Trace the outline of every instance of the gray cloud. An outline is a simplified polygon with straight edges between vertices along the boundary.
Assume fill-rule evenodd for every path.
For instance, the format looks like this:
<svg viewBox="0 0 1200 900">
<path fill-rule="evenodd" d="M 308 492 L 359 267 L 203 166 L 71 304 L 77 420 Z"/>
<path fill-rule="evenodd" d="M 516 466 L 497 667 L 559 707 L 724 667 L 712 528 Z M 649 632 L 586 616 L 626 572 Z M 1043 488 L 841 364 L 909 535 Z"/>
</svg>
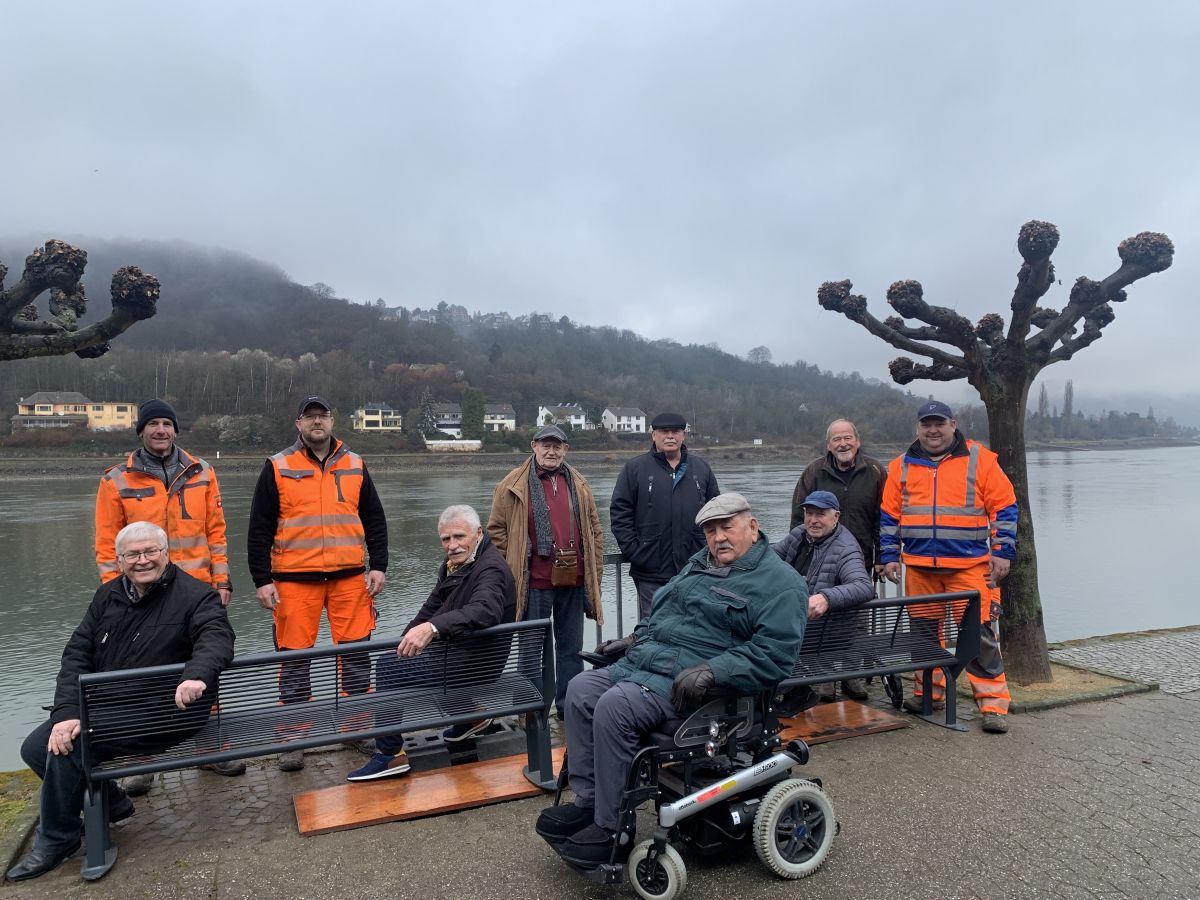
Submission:
<svg viewBox="0 0 1200 900">
<path fill-rule="evenodd" d="M 1141 230 L 1165 230 L 1177 244 L 1176 266 L 1136 286 L 1102 341 L 1046 376 L 1091 391 L 1195 395 L 1200 385 L 1189 357 L 1200 314 L 1184 293 L 1197 280 L 1198 120 L 1192 112 L 1200 9 L 1183 2 L 1136 7 L 1108 2 L 976 4 L 798 3 L 208 4 L 112 3 L 55 7 L 21 2 L 4 4 L 6 41 L 0 97 L 6 128 L 3 231 L 183 239 L 236 248 L 279 264 L 300 282 L 325 281 L 354 299 L 425 307 L 445 299 L 477 310 L 542 311 L 739 352 L 765 343 L 779 362 L 799 359 L 884 380 L 892 350 L 814 301 L 821 280 L 850 277 L 883 316 L 883 292 L 895 278 L 920 278 L 929 298 L 973 317 L 1006 309 L 1017 271 L 1016 231 L 1030 217 L 1054 220 L 1063 234 L 1055 265 L 1064 283 L 1046 301 L 1059 307 L 1076 275 L 1103 276 L 1115 268 L 1117 242 Z M 964 391 L 918 383 L 915 390 Z"/>
</svg>

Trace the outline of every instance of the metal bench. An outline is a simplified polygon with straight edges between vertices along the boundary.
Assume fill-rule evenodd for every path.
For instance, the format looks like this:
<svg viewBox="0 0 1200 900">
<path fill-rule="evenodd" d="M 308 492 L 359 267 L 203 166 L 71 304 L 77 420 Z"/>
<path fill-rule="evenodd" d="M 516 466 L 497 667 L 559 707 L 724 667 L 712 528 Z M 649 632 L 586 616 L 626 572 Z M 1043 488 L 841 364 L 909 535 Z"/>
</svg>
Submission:
<svg viewBox="0 0 1200 900">
<path fill-rule="evenodd" d="M 980 642 L 980 594 L 976 591 L 877 599 L 851 610 L 830 613 L 808 623 L 797 664 L 791 676 L 780 684 L 781 689 L 853 679 L 894 676 L 908 671 L 923 679 L 923 714 L 932 722 L 932 673 L 940 668 L 948 679 L 944 726 L 957 730 L 966 730 L 957 721 L 954 681 L 970 661 L 978 655 Z"/>
<path fill-rule="evenodd" d="M 490 717 L 526 715 L 526 778 L 546 791 L 555 789 L 548 717 L 554 695 L 552 643 L 549 618 L 496 626 L 454 641 L 435 641 L 420 655 L 421 671 L 399 679 L 387 674 L 399 639 L 381 638 L 367 642 L 238 657 L 221 675 L 218 699 L 200 730 L 166 750 L 149 755 L 111 755 L 101 749 L 161 735 L 179 727 L 178 718 L 165 709 L 161 718 L 145 714 L 145 706 L 130 714 L 129 696 L 173 696 L 183 664 L 81 675 L 79 680 L 82 748 L 87 782 L 84 817 L 87 852 L 80 872 L 87 881 L 103 877 L 116 861 L 117 847 L 110 840 L 106 781 L 136 774 L 158 772 L 376 737 L 389 732 L 438 729 Z M 308 669 L 308 701 L 280 703 L 280 665 L 289 666 L 292 686 L 297 672 Z"/>
</svg>

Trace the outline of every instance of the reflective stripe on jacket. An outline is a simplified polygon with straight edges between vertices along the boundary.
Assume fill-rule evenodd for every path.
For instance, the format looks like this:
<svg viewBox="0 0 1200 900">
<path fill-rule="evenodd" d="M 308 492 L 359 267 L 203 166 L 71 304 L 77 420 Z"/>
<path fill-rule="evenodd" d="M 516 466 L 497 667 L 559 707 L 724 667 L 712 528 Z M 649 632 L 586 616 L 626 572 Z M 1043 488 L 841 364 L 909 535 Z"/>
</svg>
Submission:
<svg viewBox="0 0 1200 900">
<path fill-rule="evenodd" d="M 967 568 L 993 555 L 1011 560 L 1015 558 L 1017 515 L 1016 500 L 1012 484 L 999 466 L 996 454 L 975 441 L 967 441 L 958 432 L 950 454 L 937 463 L 922 455 L 918 443 L 890 463 L 881 511 L 880 533 L 882 563 L 902 561 L 907 565 L 938 568 Z"/>
<path fill-rule="evenodd" d="M 217 477 L 210 464 L 179 449 L 182 469 L 167 487 L 160 476 L 147 472 L 137 451 L 130 454 L 126 462 L 109 468 L 100 479 L 95 510 L 95 556 L 101 581 L 108 582 L 120 575 L 115 554 L 115 539 L 118 532 L 133 521 L 148 521 L 161 527 L 168 535 L 171 562 L 190 575 L 217 588 L 230 587 L 230 577 L 226 540 L 226 527 Z"/>
<path fill-rule="evenodd" d="M 329 572 L 365 567 L 364 528 L 358 512 L 364 472 L 363 460 L 339 441 L 322 469 L 306 452 L 303 443 L 298 440 L 295 445 L 270 457 L 279 497 L 279 511 L 271 552 L 271 570 L 282 573 L 307 572 Z"/>
</svg>

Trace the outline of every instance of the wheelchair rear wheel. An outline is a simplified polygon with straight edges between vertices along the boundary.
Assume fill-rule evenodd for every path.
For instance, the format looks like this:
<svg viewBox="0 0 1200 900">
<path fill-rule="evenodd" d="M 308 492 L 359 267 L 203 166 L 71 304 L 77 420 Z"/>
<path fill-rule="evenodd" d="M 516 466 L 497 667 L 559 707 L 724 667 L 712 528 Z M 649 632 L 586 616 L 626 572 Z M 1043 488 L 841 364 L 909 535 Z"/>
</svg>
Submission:
<svg viewBox="0 0 1200 900">
<path fill-rule="evenodd" d="M 814 783 L 801 779 L 789 779 L 773 787 L 766 795 L 760 805 L 753 825 L 753 839 L 756 852 L 765 866 L 781 877 L 795 879 L 806 877 L 822 864 L 829 851 L 837 829 L 835 813 L 828 795 Z"/>
<path fill-rule="evenodd" d="M 627 870 L 629 879 L 639 897 L 645 900 L 673 900 L 682 894 L 687 884 L 687 873 L 682 859 L 676 850 L 668 844 L 663 852 L 652 859 L 648 858 L 648 853 L 653 844 L 653 840 L 647 840 L 636 846 L 629 857 Z"/>
</svg>

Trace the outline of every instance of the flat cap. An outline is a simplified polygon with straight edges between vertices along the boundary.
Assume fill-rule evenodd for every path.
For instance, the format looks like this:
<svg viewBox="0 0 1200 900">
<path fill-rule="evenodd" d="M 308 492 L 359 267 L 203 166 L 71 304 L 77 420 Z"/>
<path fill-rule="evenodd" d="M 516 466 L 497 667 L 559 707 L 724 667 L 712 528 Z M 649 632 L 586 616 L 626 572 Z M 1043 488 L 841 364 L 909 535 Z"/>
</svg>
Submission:
<svg viewBox="0 0 1200 900">
<path fill-rule="evenodd" d="M 694 522 L 699 526 L 710 520 L 729 518 L 740 513 L 747 512 L 751 509 L 749 502 L 742 494 L 734 492 L 721 494 L 706 503 L 697 514 Z"/>
<path fill-rule="evenodd" d="M 555 425 L 546 425 L 536 431 L 531 440 L 538 441 L 550 439 L 557 440 L 565 443 L 568 442 L 568 438 L 562 429 Z"/>
<path fill-rule="evenodd" d="M 666 412 L 661 412 L 651 421 L 651 429 L 676 429 L 685 430 L 687 426 L 686 420 L 680 413 Z"/>
</svg>

